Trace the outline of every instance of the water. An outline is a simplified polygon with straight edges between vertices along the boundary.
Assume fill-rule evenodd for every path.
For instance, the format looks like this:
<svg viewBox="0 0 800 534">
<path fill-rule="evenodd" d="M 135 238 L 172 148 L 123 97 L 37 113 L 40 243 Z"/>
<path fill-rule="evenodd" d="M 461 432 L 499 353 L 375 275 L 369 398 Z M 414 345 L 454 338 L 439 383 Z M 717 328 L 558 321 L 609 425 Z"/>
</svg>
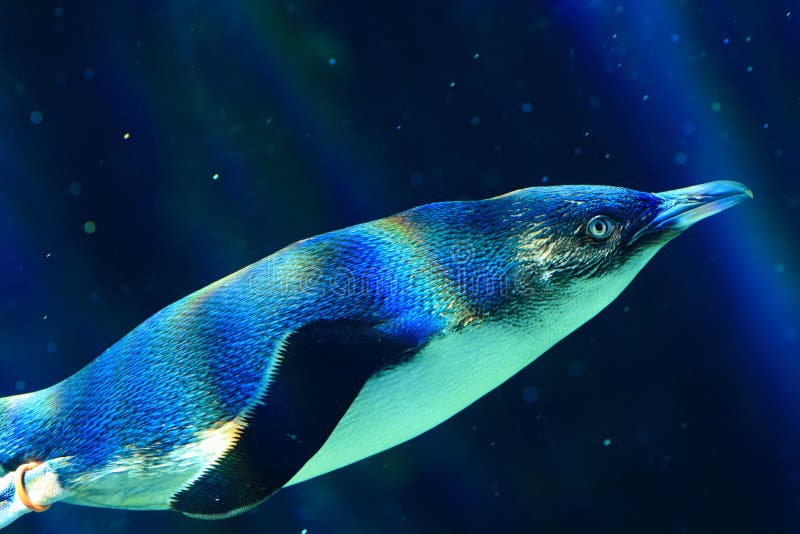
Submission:
<svg viewBox="0 0 800 534">
<path fill-rule="evenodd" d="M 90 5 L 7 3 L 0 24 L 0 337 L 0 396 L 39 389 L 70 375 L 147 316 L 192 291 L 298 239 L 434 201 L 486 197 L 538 184 L 597 183 L 660 191 L 718 179 L 742 180 L 755 192 L 755 200 L 700 223 L 663 250 L 610 307 L 510 381 L 447 423 L 405 445 L 319 479 L 285 490 L 254 510 L 227 522 L 200 522 L 169 512 L 132 512 L 54 505 L 48 513 L 24 516 L 7 532 L 262 532 L 678 532 L 790 532 L 800 530 L 797 504 L 800 497 L 800 282 L 798 148 L 798 15 L 789 4 L 742 2 L 466 2 L 410 2 L 389 6 L 379 2 L 117 2 Z"/>
</svg>

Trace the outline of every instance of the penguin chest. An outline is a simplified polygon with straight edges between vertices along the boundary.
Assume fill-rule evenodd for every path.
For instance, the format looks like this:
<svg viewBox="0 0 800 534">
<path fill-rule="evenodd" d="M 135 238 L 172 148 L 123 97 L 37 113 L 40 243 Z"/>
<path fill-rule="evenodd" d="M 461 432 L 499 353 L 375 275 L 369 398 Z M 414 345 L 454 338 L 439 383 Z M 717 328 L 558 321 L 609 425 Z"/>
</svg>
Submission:
<svg viewBox="0 0 800 534">
<path fill-rule="evenodd" d="M 295 484 L 344 466 L 382 451 L 408 440 L 441 423 L 502 383 L 535 359 L 555 342 L 540 335 L 538 343 L 527 331 L 489 324 L 481 324 L 457 333 L 448 334 L 434 339 L 406 363 L 371 377 L 322 447 L 286 485 Z"/>
</svg>

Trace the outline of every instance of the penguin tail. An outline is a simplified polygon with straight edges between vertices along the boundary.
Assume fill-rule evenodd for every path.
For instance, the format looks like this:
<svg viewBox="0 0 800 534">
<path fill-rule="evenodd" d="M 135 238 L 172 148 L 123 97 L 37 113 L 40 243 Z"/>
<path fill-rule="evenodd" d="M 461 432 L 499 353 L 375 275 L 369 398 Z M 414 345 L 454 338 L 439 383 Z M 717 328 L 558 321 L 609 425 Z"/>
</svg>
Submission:
<svg viewBox="0 0 800 534">
<path fill-rule="evenodd" d="M 44 454 L 42 444 L 37 442 L 36 436 L 42 437 L 41 427 L 45 423 L 37 406 L 40 392 L 0 398 L 0 489 L 0 528 L 5 527 L 22 515 L 31 512 L 42 512 L 48 509 L 51 503 L 64 498 L 64 493 L 59 484 L 57 470 L 59 459 L 39 458 Z"/>
<path fill-rule="evenodd" d="M 31 437 L 37 435 L 36 428 L 40 426 L 41 417 L 36 417 L 36 410 L 32 409 L 35 404 L 36 392 L 17 395 L 0 398 L 0 473 L 4 474 L 15 469 L 21 464 L 34 459 L 29 456 L 34 452 L 35 444 L 31 443 Z"/>
</svg>

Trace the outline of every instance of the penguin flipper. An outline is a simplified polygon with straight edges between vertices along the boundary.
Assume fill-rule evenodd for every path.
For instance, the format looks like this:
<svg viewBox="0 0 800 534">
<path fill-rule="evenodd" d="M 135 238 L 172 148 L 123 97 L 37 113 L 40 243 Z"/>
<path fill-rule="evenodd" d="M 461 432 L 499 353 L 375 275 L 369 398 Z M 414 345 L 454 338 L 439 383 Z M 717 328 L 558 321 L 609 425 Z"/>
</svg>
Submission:
<svg viewBox="0 0 800 534">
<path fill-rule="evenodd" d="M 290 334 L 280 349 L 280 364 L 272 375 L 265 394 L 246 419 L 246 424 L 235 444 L 197 479 L 175 494 L 170 501 L 170 507 L 187 515 L 209 519 L 230 517 L 254 507 L 286 484 L 323 445 L 371 375 L 383 366 L 401 360 L 416 344 L 405 336 L 389 336 L 372 326 L 349 320 L 319 320 L 307 324 Z"/>
</svg>

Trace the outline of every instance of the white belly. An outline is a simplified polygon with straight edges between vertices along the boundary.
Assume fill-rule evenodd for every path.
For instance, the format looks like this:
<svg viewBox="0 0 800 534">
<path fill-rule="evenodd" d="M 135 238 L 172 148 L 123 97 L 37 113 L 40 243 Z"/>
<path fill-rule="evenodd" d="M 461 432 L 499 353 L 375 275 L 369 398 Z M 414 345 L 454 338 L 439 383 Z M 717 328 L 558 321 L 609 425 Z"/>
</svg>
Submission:
<svg viewBox="0 0 800 534">
<path fill-rule="evenodd" d="M 352 405 L 318 453 L 293 477 L 287 485 L 295 484 L 347 465 L 406 441 L 434 427 L 463 409 L 502 383 L 535 359 L 561 337 L 526 335 L 522 332 L 509 333 L 501 326 L 484 324 L 472 327 L 461 333 L 452 334 L 433 341 L 408 364 L 376 376 L 368 381 Z"/>
<path fill-rule="evenodd" d="M 534 319 L 525 327 L 514 327 L 488 322 L 471 326 L 458 333 L 449 334 L 430 342 L 413 360 L 395 369 L 376 376 L 369 380 L 323 446 L 286 485 L 292 485 L 340 468 L 404 442 L 434 427 L 460 411 L 511 377 L 614 300 L 656 251 L 649 251 L 609 278 L 585 281 L 572 299 L 564 298 L 561 306 L 548 309 L 545 319 Z"/>
</svg>

